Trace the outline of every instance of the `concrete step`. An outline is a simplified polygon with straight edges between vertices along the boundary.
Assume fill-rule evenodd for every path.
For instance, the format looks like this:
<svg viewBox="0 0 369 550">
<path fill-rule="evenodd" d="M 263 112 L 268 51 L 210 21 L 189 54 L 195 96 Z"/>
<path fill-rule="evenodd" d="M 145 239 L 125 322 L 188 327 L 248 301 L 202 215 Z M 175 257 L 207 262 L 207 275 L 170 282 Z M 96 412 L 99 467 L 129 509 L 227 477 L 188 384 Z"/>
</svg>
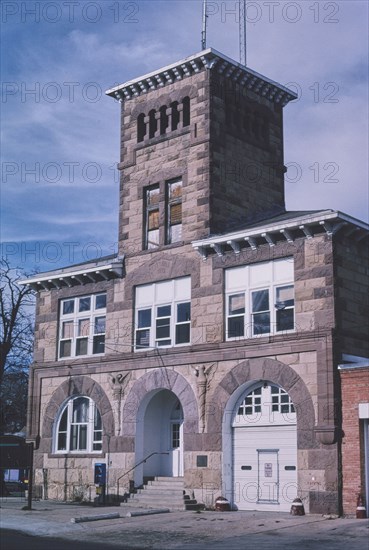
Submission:
<svg viewBox="0 0 369 550">
<path fill-rule="evenodd" d="M 123 503 L 122 502 L 121 507 L 132 508 L 156 509 L 159 507 L 157 505 L 150 503 L 138 502 L 134 502 L 129 500 L 128 503 Z M 172 511 L 185 511 L 186 509 L 184 505 L 182 504 L 175 505 L 171 504 L 167 505 L 160 506 L 160 508 L 168 508 Z"/>
<path fill-rule="evenodd" d="M 175 498 L 166 497 L 162 496 L 156 497 L 158 498 L 149 497 L 146 495 L 140 495 L 139 497 L 135 497 L 129 500 L 133 502 L 152 503 L 157 507 L 163 507 L 165 503 L 169 504 L 170 503 L 176 505 L 176 504 L 180 504 L 185 505 L 185 503 L 183 499 L 175 497 Z"/>
<path fill-rule="evenodd" d="M 184 485 L 184 484 L 183 480 L 179 480 L 175 479 L 174 481 L 164 480 L 158 480 L 148 481 L 147 485 L 144 486 L 149 486 L 153 485 L 163 487 L 180 487 Z"/>
<path fill-rule="evenodd" d="M 149 486 L 147 487 L 142 489 L 138 489 L 136 494 L 141 495 L 141 494 L 160 495 L 166 494 L 174 496 L 182 497 L 183 498 L 184 493 L 184 489 L 182 488 L 175 488 L 169 487 L 164 490 L 162 488 L 154 486 Z"/>
<path fill-rule="evenodd" d="M 176 481 L 184 483 L 184 477 L 178 477 L 160 476 L 155 476 L 155 481 L 163 481 L 176 482 Z"/>
</svg>

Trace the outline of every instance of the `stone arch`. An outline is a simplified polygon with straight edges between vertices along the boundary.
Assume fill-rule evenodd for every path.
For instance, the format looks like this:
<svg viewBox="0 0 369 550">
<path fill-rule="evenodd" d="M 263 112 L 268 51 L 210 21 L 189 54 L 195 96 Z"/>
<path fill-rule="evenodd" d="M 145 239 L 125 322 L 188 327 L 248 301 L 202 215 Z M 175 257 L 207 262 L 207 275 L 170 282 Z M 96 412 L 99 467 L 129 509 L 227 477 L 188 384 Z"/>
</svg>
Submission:
<svg viewBox="0 0 369 550">
<path fill-rule="evenodd" d="M 67 399 L 75 396 L 82 395 L 89 397 L 96 403 L 102 418 L 104 436 L 114 436 L 115 431 L 113 414 L 111 405 L 109 399 L 100 385 L 89 377 L 82 376 L 72 377 L 67 380 L 58 387 L 53 394 L 45 410 L 43 423 L 42 438 L 47 440 L 52 439 L 54 424 L 60 410 L 61 406 L 65 403 Z"/>
<path fill-rule="evenodd" d="M 182 406 L 184 418 L 184 435 L 198 433 L 199 420 L 197 399 L 191 386 L 183 376 L 175 371 L 164 368 L 157 368 L 145 374 L 136 381 L 128 394 L 123 407 L 123 413 L 122 417 L 124 420 L 122 431 L 122 436 L 134 437 L 136 433 L 136 421 L 140 405 L 145 396 L 152 391 L 160 389 L 165 389 L 169 390 L 175 394 L 179 400 Z"/>
<path fill-rule="evenodd" d="M 210 434 L 222 431 L 223 417 L 229 400 L 234 392 L 240 387 L 252 381 L 270 381 L 282 387 L 290 396 L 295 406 L 297 415 L 297 431 L 298 437 L 297 441 L 298 449 L 305 449 L 317 447 L 314 436 L 315 414 L 313 403 L 309 391 L 300 376 L 289 366 L 277 360 L 269 358 L 257 358 L 244 361 L 235 367 L 225 375 L 209 399 L 207 414 L 207 429 Z"/>
</svg>

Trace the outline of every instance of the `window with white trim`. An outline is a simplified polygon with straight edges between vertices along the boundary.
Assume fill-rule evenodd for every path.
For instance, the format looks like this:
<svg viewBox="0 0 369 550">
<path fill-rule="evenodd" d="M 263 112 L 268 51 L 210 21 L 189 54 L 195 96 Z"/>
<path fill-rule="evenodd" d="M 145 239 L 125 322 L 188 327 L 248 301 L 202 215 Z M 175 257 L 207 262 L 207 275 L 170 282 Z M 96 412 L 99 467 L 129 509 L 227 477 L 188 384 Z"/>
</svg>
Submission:
<svg viewBox="0 0 369 550">
<path fill-rule="evenodd" d="M 225 274 L 226 288 L 226 340 L 253 337 L 266 334 L 277 334 L 295 329 L 294 314 L 294 267 L 293 258 L 284 258 L 277 260 L 227 269 Z"/>
<path fill-rule="evenodd" d="M 92 399 L 83 396 L 79 396 L 70 399 L 62 409 L 57 422 L 54 448 L 56 453 L 67 453 L 71 452 L 76 453 L 84 453 L 101 452 L 102 448 L 102 424 L 100 412 Z"/>
<path fill-rule="evenodd" d="M 60 310 L 59 349 L 59 359 L 78 357 L 90 355 L 104 354 L 105 349 L 106 298 L 106 293 L 101 293 L 96 295 L 84 296 L 62 300 Z"/>
<path fill-rule="evenodd" d="M 135 351 L 158 347 L 168 347 L 190 344 L 191 308 L 191 280 L 189 276 L 145 285 L 136 286 L 135 305 Z"/>
<path fill-rule="evenodd" d="M 182 241 L 182 179 L 167 182 L 167 242 L 168 244 Z"/>
</svg>

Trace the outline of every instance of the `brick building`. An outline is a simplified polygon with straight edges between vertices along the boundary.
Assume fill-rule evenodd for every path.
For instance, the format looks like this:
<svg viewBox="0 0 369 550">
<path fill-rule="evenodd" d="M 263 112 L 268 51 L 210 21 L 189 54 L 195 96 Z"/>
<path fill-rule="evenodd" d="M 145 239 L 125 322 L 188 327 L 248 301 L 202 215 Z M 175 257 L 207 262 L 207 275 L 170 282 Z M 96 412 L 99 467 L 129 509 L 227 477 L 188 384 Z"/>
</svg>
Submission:
<svg viewBox="0 0 369 550">
<path fill-rule="evenodd" d="M 28 427 L 28 438 L 35 441 L 35 478 L 48 498 L 94 498 L 93 465 L 100 462 L 107 466 L 107 489 L 111 495 L 132 480 L 137 487 L 152 475 L 176 479 L 196 499 L 210 506 L 221 493 L 240 509 L 288 511 L 295 496 L 302 496 L 307 512 L 335 513 L 341 510 L 341 422 L 339 365 L 345 355 L 369 357 L 366 312 L 368 282 L 367 225 L 342 213 L 330 210 L 289 212 L 284 208 L 283 107 L 296 97 L 293 92 L 210 48 L 193 56 L 109 90 L 107 94 L 121 101 L 121 131 L 119 249 L 117 255 L 39 275 L 25 281 L 38 291 L 34 362 L 31 370 Z"/>
<path fill-rule="evenodd" d="M 347 362 L 339 366 L 341 378 L 342 394 L 342 427 L 343 431 L 342 450 L 343 505 L 343 514 L 353 516 L 356 512 L 358 495 L 363 496 L 367 517 L 369 517 L 369 361 L 348 362 L 351 358 L 347 358 Z"/>
</svg>

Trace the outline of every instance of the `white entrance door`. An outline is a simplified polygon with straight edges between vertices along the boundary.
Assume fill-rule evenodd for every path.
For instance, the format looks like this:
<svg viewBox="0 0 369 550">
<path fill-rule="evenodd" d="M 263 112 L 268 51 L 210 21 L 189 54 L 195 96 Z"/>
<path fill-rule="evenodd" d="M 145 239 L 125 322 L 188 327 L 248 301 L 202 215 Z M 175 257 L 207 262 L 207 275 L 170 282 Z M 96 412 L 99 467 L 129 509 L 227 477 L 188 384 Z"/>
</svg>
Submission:
<svg viewBox="0 0 369 550">
<path fill-rule="evenodd" d="M 171 465 L 172 473 L 172 477 L 179 477 L 183 476 L 183 448 L 182 444 L 183 440 L 183 425 L 182 421 L 176 420 L 170 422 L 170 442 L 169 453 Z"/>
</svg>

